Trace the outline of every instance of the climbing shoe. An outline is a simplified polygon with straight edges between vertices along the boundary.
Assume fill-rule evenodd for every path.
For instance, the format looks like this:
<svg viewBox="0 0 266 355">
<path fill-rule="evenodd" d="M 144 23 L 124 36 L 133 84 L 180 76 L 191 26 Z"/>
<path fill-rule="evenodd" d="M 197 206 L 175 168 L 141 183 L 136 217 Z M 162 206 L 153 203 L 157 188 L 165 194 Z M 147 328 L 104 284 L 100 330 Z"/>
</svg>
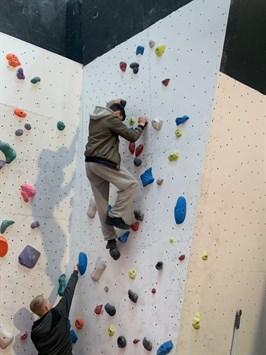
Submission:
<svg viewBox="0 0 266 355">
<path fill-rule="evenodd" d="M 110 225 L 123 230 L 127 230 L 130 229 L 130 225 L 126 224 L 124 220 L 121 218 L 116 217 L 112 218 L 108 215 L 107 216 L 105 222 L 108 225 Z"/>
</svg>

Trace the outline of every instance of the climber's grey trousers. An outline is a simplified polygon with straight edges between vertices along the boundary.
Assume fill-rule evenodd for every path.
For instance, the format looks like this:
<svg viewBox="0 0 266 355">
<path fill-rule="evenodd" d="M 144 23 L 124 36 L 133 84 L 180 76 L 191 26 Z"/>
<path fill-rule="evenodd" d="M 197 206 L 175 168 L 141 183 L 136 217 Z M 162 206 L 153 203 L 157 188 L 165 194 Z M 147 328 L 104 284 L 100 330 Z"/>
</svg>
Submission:
<svg viewBox="0 0 266 355">
<path fill-rule="evenodd" d="M 139 183 L 132 174 L 122 167 L 118 170 L 110 168 L 102 164 L 91 162 L 86 162 L 86 173 L 91 185 L 92 191 L 94 195 L 95 202 L 101 225 L 102 232 L 105 240 L 116 239 L 117 237 L 114 227 L 106 224 L 105 222 L 109 200 L 110 182 L 117 187 L 117 198 L 115 203 L 112 207 L 111 211 L 108 213 L 110 217 L 123 217 L 133 200 L 135 192 Z"/>
</svg>

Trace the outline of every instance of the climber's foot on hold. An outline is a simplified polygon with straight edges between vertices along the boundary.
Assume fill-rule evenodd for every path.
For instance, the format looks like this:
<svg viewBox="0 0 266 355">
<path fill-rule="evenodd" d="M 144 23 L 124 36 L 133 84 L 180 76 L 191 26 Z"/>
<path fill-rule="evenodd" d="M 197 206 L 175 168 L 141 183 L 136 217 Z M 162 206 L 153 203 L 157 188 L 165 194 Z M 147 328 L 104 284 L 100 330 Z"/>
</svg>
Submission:
<svg viewBox="0 0 266 355">
<path fill-rule="evenodd" d="M 114 217 L 113 218 L 108 215 L 107 216 L 105 222 L 108 225 L 110 225 L 123 230 L 127 230 L 130 229 L 130 225 L 126 224 L 124 220 L 122 218 Z"/>
<path fill-rule="evenodd" d="M 115 260 L 118 260 L 120 257 L 120 253 L 118 249 L 116 244 L 116 240 L 114 239 L 110 239 L 112 240 L 108 240 L 106 247 L 106 249 L 109 249 L 110 256 Z"/>
</svg>

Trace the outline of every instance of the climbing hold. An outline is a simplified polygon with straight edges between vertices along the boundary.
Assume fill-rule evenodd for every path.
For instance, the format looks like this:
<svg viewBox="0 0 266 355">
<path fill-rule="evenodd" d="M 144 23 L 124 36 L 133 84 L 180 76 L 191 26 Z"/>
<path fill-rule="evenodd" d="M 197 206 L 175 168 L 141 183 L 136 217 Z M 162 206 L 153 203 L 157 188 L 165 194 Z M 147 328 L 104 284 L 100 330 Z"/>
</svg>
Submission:
<svg viewBox="0 0 266 355">
<path fill-rule="evenodd" d="M 0 140 L 0 150 L 5 156 L 5 163 L 9 164 L 10 163 L 16 158 L 16 153 L 12 146 L 6 142 Z"/>
<path fill-rule="evenodd" d="M 2 169 L 4 167 L 5 163 L 5 161 L 1 160 L 0 161 L 0 169 Z"/>
<path fill-rule="evenodd" d="M 136 51 L 136 55 L 143 55 L 144 51 L 144 47 L 142 46 L 137 46 Z"/>
<path fill-rule="evenodd" d="M 23 73 L 23 68 L 19 68 L 17 71 L 16 75 L 19 80 L 24 80 L 25 78 L 24 71 Z"/>
<path fill-rule="evenodd" d="M 156 293 L 156 288 L 152 288 L 151 292 L 154 294 Z"/>
<path fill-rule="evenodd" d="M 108 332 L 109 336 L 113 336 L 115 333 L 115 326 L 111 324 L 108 328 Z"/>
<path fill-rule="evenodd" d="M 163 124 L 163 120 L 159 118 L 156 118 L 152 120 L 152 125 L 154 129 L 159 130 L 161 129 Z"/>
<path fill-rule="evenodd" d="M 0 234 L 0 257 L 4 257 L 7 253 L 8 249 L 8 243 L 5 237 L 3 237 L 5 236 Z"/>
<path fill-rule="evenodd" d="M 128 239 L 130 232 L 131 231 L 127 231 L 123 233 L 118 237 L 118 240 L 122 243 L 126 243 Z"/>
<path fill-rule="evenodd" d="M 137 231 L 139 228 L 139 222 L 136 222 L 132 224 L 131 223 L 130 227 L 133 231 Z"/>
<path fill-rule="evenodd" d="M 202 255 L 202 260 L 207 260 L 208 258 L 208 253 L 206 250 Z"/>
<path fill-rule="evenodd" d="M 66 276 L 65 274 L 61 274 L 58 279 L 59 284 L 58 293 L 61 296 L 63 296 L 65 290 L 66 284 Z"/>
<path fill-rule="evenodd" d="M 176 161 L 179 157 L 179 153 L 177 152 L 173 152 L 168 155 L 168 160 L 171 161 Z"/>
<path fill-rule="evenodd" d="M 33 221 L 31 224 L 31 229 L 34 229 L 40 226 L 40 225 L 39 221 Z"/>
<path fill-rule="evenodd" d="M 146 185 L 150 184 L 154 182 L 154 177 L 152 175 L 152 169 L 151 167 L 147 169 L 140 177 L 142 181 L 143 187 L 148 186 Z"/>
<path fill-rule="evenodd" d="M 108 303 L 104 306 L 106 312 L 111 316 L 114 316 L 116 313 L 116 308 L 112 305 Z"/>
<path fill-rule="evenodd" d="M 11 53 L 8 53 L 6 56 L 7 61 L 8 59 L 8 65 L 13 66 L 11 67 L 16 67 L 21 65 L 21 64 L 18 58 L 15 54 Z"/>
<path fill-rule="evenodd" d="M 161 56 L 163 55 L 165 51 L 166 45 L 162 44 L 158 45 L 155 47 L 155 54 L 160 57 Z"/>
<path fill-rule="evenodd" d="M 100 315 L 102 313 L 102 309 L 103 305 L 101 303 L 100 305 L 96 305 L 95 310 L 94 308 L 94 313 L 98 315 Z"/>
<path fill-rule="evenodd" d="M 63 131 L 65 129 L 65 125 L 63 121 L 59 121 L 58 120 L 57 125 L 58 130 Z"/>
<path fill-rule="evenodd" d="M 94 269 L 91 274 L 91 277 L 94 282 L 95 280 L 95 282 L 99 280 L 103 272 L 106 268 L 106 265 L 104 261 L 101 257 L 98 257 L 95 264 Z"/>
<path fill-rule="evenodd" d="M 132 127 L 135 123 L 136 121 L 136 120 L 134 116 L 132 116 L 131 118 L 130 116 L 129 123 Z"/>
<path fill-rule="evenodd" d="M 169 86 L 168 85 L 170 81 L 170 78 L 165 78 L 167 79 L 162 80 L 162 84 L 165 86 Z"/>
<path fill-rule="evenodd" d="M 24 126 L 25 129 L 27 130 L 31 130 L 31 125 L 28 123 L 27 122 Z"/>
<path fill-rule="evenodd" d="M 119 64 L 120 70 L 123 72 L 125 72 L 127 67 L 127 63 L 123 61 L 122 60 Z"/>
<path fill-rule="evenodd" d="M 129 145 L 129 151 L 132 153 L 130 154 L 134 154 L 135 150 L 135 142 L 130 142 Z"/>
<path fill-rule="evenodd" d="M 83 275 L 85 273 L 87 266 L 87 255 L 85 253 L 81 252 L 79 253 L 78 264 L 78 268 L 81 275 Z"/>
<path fill-rule="evenodd" d="M 190 118 L 186 115 L 185 115 L 181 117 L 178 117 L 175 119 L 176 125 L 183 124 L 181 123 L 187 122 L 185 121 L 189 119 Z"/>
<path fill-rule="evenodd" d="M 29 245 L 27 245 L 22 251 L 18 257 L 18 260 L 20 264 L 29 268 L 33 268 L 37 262 L 40 256 L 41 255 L 39 251 L 33 247 Z"/>
<path fill-rule="evenodd" d="M 165 179 L 159 178 L 156 180 L 157 185 L 162 185 L 162 184 L 164 180 Z"/>
<path fill-rule="evenodd" d="M 117 339 L 117 344 L 119 348 L 123 348 L 126 347 L 126 338 L 123 336 L 119 336 Z"/>
<path fill-rule="evenodd" d="M 41 81 L 41 78 L 37 76 L 31 79 L 31 83 L 35 84 Z"/>
<path fill-rule="evenodd" d="M 175 134 L 177 138 L 181 137 L 182 135 L 182 130 L 179 128 L 178 127 L 175 131 Z"/>
<path fill-rule="evenodd" d="M 163 267 L 163 263 L 164 262 L 160 261 L 156 263 L 158 264 L 155 265 L 155 267 L 157 270 L 161 270 Z"/>
<path fill-rule="evenodd" d="M 95 200 L 93 196 L 91 196 L 89 202 L 89 206 L 87 212 L 87 216 L 90 218 L 94 218 L 96 214 L 96 207 Z"/>
<path fill-rule="evenodd" d="M 22 340 L 26 340 L 28 337 L 28 332 L 26 331 L 22 332 L 20 335 L 20 339 Z"/>
<path fill-rule="evenodd" d="M 140 342 L 140 339 L 135 338 L 133 341 L 133 344 L 138 344 L 136 343 Z"/>
<path fill-rule="evenodd" d="M 150 40 L 149 43 L 149 47 L 152 48 L 155 46 L 155 42 L 152 40 Z"/>
<path fill-rule="evenodd" d="M 185 259 L 185 255 L 183 254 L 181 255 L 180 255 L 178 259 L 180 260 L 178 261 L 183 261 Z"/>
<path fill-rule="evenodd" d="M 75 325 L 78 330 L 81 330 L 82 329 L 84 325 L 84 321 L 83 318 L 79 317 L 77 317 L 75 321 Z"/>
<path fill-rule="evenodd" d="M 28 202 L 30 197 L 33 197 L 35 195 L 36 191 L 35 187 L 33 185 L 26 183 L 24 183 L 20 185 L 21 191 L 22 189 L 21 194 L 25 202 Z"/>
<path fill-rule="evenodd" d="M 78 339 L 77 335 L 73 329 L 71 330 L 70 331 L 70 335 L 71 343 L 76 343 Z"/>
<path fill-rule="evenodd" d="M 129 288 L 128 293 L 129 298 L 132 302 L 136 303 L 138 299 L 138 294 L 132 290 L 130 289 Z"/>
<path fill-rule="evenodd" d="M 142 160 L 140 158 L 136 158 L 135 156 L 133 163 L 134 161 L 134 165 L 138 167 L 142 164 Z"/>
<path fill-rule="evenodd" d="M 157 351 L 156 355 L 165 355 L 169 353 L 173 348 L 173 344 L 171 340 L 167 341 L 160 345 L 160 346 L 157 350 Z"/>
<path fill-rule="evenodd" d="M 137 272 L 134 268 L 129 270 L 128 274 L 131 279 L 135 279 L 137 275 Z"/>
<path fill-rule="evenodd" d="M 109 287 L 107 286 L 105 286 L 104 289 L 105 292 L 108 292 L 109 291 Z"/>
<path fill-rule="evenodd" d="M 130 64 L 130 68 L 132 69 L 134 74 L 137 74 L 139 70 L 139 64 L 135 62 L 134 62 Z"/>
<path fill-rule="evenodd" d="M 150 340 L 146 337 L 144 337 L 142 343 L 145 349 L 149 351 L 153 350 L 152 349 L 152 344 Z"/>
<path fill-rule="evenodd" d="M 201 315 L 200 317 L 200 312 L 196 312 L 193 319 L 192 324 L 193 328 L 197 330 L 200 329 L 200 321 Z"/>
<path fill-rule="evenodd" d="M 18 129 L 15 131 L 15 135 L 18 136 L 22 136 L 23 134 L 23 129 Z"/>
<path fill-rule="evenodd" d="M 186 215 L 186 199 L 182 196 L 180 196 L 177 200 L 174 210 L 174 215 L 176 223 L 176 224 L 180 224 L 184 222 Z"/>
<path fill-rule="evenodd" d="M 144 214 L 139 210 L 134 210 L 134 215 L 136 220 L 141 221 L 143 221 L 144 217 Z"/>
<path fill-rule="evenodd" d="M 13 220 L 3 220 L 0 227 L 0 233 L 4 233 L 9 226 L 15 223 Z"/>
<path fill-rule="evenodd" d="M 174 238 L 172 237 L 171 238 L 170 236 L 169 241 L 171 244 L 174 242 Z"/>
<path fill-rule="evenodd" d="M 142 152 L 144 148 L 144 146 L 145 145 L 141 144 L 137 146 L 135 152 L 135 156 L 138 157 Z"/>
<path fill-rule="evenodd" d="M 2 325 L 0 325 L 0 348 L 3 349 L 7 348 L 9 344 L 13 341 L 14 336 L 9 332 L 5 330 L 4 329 Z"/>
<path fill-rule="evenodd" d="M 15 115 L 19 117 L 24 118 L 27 116 L 27 113 L 23 110 L 19 108 L 15 108 L 13 111 Z"/>
</svg>

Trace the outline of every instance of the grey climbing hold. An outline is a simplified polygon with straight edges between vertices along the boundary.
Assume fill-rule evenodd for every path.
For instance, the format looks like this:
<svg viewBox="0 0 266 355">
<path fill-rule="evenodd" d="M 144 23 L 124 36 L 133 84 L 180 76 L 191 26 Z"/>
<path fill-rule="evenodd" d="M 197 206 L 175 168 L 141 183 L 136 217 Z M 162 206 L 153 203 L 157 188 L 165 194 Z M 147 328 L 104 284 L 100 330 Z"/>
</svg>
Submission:
<svg viewBox="0 0 266 355">
<path fill-rule="evenodd" d="M 138 167 L 142 164 L 142 160 L 139 158 L 135 157 L 133 163 L 134 161 L 134 165 Z"/>
<path fill-rule="evenodd" d="M 157 185 L 162 185 L 162 184 L 164 180 L 165 179 L 159 178 L 156 180 Z"/>
<path fill-rule="evenodd" d="M 144 337 L 143 340 L 142 345 L 143 343 L 144 348 L 149 351 L 153 350 L 152 349 L 152 344 L 150 340 L 146 337 Z"/>
<path fill-rule="evenodd" d="M 108 303 L 104 306 L 106 312 L 111 316 L 114 316 L 116 313 L 116 308 L 112 305 Z"/>
<path fill-rule="evenodd" d="M 130 289 L 129 288 L 128 293 L 129 298 L 132 302 L 136 303 L 138 299 L 138 294 L 132 290 Z"/>
</svg>

